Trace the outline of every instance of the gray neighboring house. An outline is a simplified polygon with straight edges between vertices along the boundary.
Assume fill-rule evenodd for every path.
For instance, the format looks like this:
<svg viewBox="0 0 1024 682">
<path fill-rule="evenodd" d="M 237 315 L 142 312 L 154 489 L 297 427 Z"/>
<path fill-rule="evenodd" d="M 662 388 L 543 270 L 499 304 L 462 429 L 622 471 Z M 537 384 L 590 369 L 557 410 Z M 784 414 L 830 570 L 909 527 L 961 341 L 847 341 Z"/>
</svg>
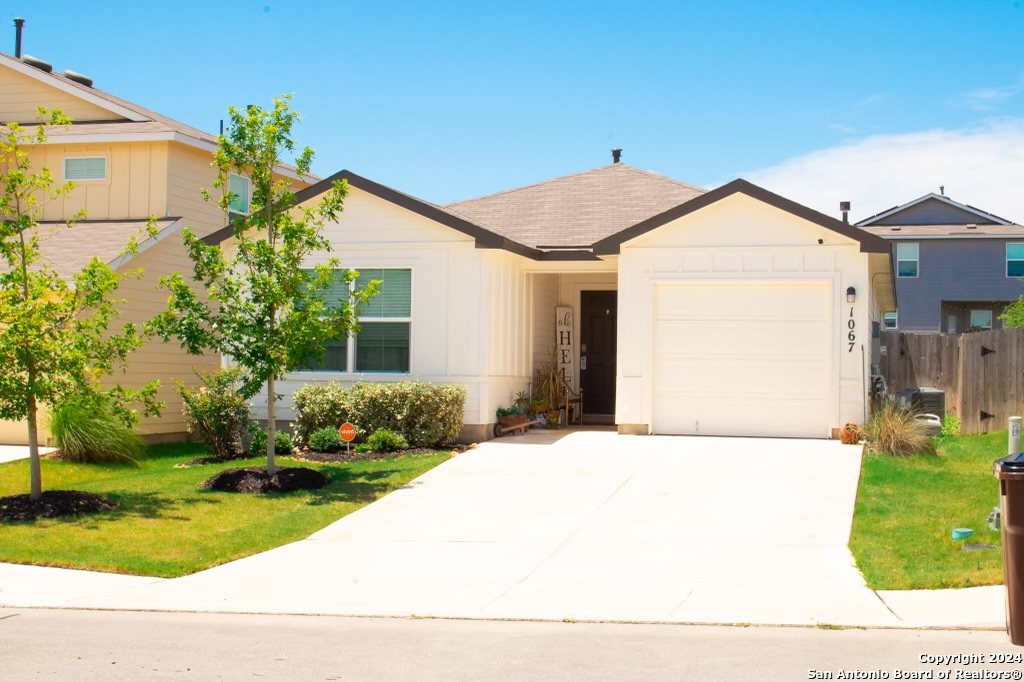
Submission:
<svg viewBox="0 0 1024 682">
<path fill-rule="evenodd" d="M 931 332 L 960 333 L 975 328 L 1001 328 L 999 317 L 1006 305 L 1024 294 L 1024 227 L 974 207 L 954 201 L 943 194 L 932 193 L 857 222 L 856 227 L 893 242 L 892 254 L 896 285 L 898 311 L 885 314 L 884 327 L 909 332 Z"/>
</svg>

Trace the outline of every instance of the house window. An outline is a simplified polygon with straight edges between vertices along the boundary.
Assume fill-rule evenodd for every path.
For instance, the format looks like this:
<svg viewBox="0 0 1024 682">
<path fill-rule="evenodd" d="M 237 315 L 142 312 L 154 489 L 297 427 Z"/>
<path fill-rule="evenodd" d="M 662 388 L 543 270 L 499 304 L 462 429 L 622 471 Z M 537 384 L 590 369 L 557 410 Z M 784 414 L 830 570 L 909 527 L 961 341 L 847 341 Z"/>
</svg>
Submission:
<svg viewBox="0 0 1024 682">
<path fill-rule="evenodd" d="M 248 178 L 239 174 L 230 173 L 228 180 L 228 191 L 231 195 L 229 207 L 229 214 L 248 215 L 250 211 L 250 182 Z"/>
<path fill-rule="evenodd" d="M 1024 277 L 1024 243 L 1008 243 L 1006 246 L 1006 276 L 1012 278 L 1020 278 Z"/>
<path fill-rule="evenodd" d="M 972 309 L 970 312 L 970 328 L 992 329 L 993 314 L 992 310 L 988 309 Z"/>
<path fill-rule="evenodd" d="M 897 272 L 897 277 L 918 277 L 919 255 L 919 245 L 916 243 L 897 243 L 896 248 Z"/>
<path fill-rule="evenodd" d="M 350 286 L 361 290 L 374 280 L 381 281 L 379 293 L 357 310 L 360 331 L 347 339 L 328 343 L 322 363 L 309 365 L 306 369 L 316 371 L 408 373 L 410 369 L 411 309 L 411 269 L 360 269 L 358 279 Z M 328 293 L 328 300 L 337 305 L 339 297 L 347 297 L 353 289 L 344 290 L 339 282 L 333 291 Z"/>
<path fill-rule="evenodd" d="M 411 269 L 368 269 L 361 270 L 355 283 L 356 289 L 362 289 L 373 280 L 381 280 L 380 292 L 358 310 L 360 331 L 355 338 L 354 372 L 409 372 L 411 311 Z"/>
<path fill-rule="evenodd" d="M 893 330 L 897 328 L 897 312 L 886 312 L 883 316 L 883 325 L 884 329 L 889 330 Z"/>
<path fill-rule="evenodd" d="M 64 159 L 64 179 L 77 181 L 100 180 L 106 180 L 106 163 L 107 161 L 105 157 L 69 157 Z"/>
</svg>

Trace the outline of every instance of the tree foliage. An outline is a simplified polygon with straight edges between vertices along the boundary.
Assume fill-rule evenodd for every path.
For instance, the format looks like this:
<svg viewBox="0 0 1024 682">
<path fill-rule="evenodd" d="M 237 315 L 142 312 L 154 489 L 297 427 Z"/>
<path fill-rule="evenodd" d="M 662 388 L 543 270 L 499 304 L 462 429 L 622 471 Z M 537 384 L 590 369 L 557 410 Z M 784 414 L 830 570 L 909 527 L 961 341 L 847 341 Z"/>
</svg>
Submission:
<svg viewBox="0 0 1024 682">
<path fill-rule="evenodd" d="M 115 297 L 123 277 L 94 256 L 78 273 L 57 272 L 41 257 L 41 231 L 48 229 L 71 229 L 84 213 L 77 214 L 59 226 L 41 226 L 38 221 L 47 202 L 67 198 L 75 183 L 57 184 L 48 168 L 33 169 L 32 150 L 45 142 L 49 127 L 69 124 L 71 120 L 58 110 L 39 109 L 40 124 L 27 128 L 11 122 L 0 139 L 0 220 L 0 419 L 27 420 L 30 451 L 31 495 L 37 499 L 41 493 L 37 419 L 40 406 L 54 407 L 89 394 L 103 398 L 127 424 L 138 418 L 126 405 L 135 400 L 142 401 L 147 414 L 158 414 L 161 405 L 155 401 L 156 380 L 140 389 L 128 389 L 118 385 L 101 387 L 100 381 L 121 367 L 129 354 L 145 341 L 136 324 L 128 323 L 115 330 L 113 326 L 123 299 Z M 138 239 L 129 237 L 124 255 L 138 253 Z M 127 274 L 139 277 L 141 269 Z"/>
<path fill-rule="evenodd" d="M 999 315 L 999 318 L 1002 322 L 1004 328 L 1024 327 L 1024 295 L 1017 300 L 1011 303 L 1006 306 L 1002 314 Z"/>
<path fill-rule="evenodd" d="M 228 109 L 230 125 L 219 138 L 214 161 L 218 174 L 213 186 L 219 197 L 204 189 L 204 199 L 216 202 L 229 218 L 233 239 L 223 246 L 207 244 L 188 227 L 183 237 L 193 264 L 194 278 L 205 286 L 206 297 L 198 295 L 180 272 L 162 279 L 162 284 L 170 293 L 168 309 L 154 320 L 153 327 L 165 340 L 175 336 L 189 353 L 199 354 L 211 350 L 227 355 L 242 371 L 241 392 L 249 399 L 266 386 L 268 422 L 267 468 L 273 475 L 276 409 L 275 382 L 286 372 L 322 358 L 328 342 L 344 338 L 356 327 L 355 308 L 375 292 L 375 286 L 330 300 L 329 291 L 347 291 L 358 273 L 340 270 L 337 259 L 328 257 L 332 245 L 323 234 L 323 225 L 336 220 L 348 190 L 344 181 L 335 182 L 314 206 L 297 206 L 291 182 L 279 174 L 282 155 L 295 152 L 292 130 L 299 117 L 287 95 L 273 99 L 273 107 L 265 110 L 257 106 Z M 230 192 L 229 176 L 232 172 L 249 177 L 252 193 L 249 215 L 230 215 L 230 208 L 237 196 Z M 293 165 L 300 178 L 309 174 L 314 152 L 306 146 L 296 157 Z"/>
</svg>

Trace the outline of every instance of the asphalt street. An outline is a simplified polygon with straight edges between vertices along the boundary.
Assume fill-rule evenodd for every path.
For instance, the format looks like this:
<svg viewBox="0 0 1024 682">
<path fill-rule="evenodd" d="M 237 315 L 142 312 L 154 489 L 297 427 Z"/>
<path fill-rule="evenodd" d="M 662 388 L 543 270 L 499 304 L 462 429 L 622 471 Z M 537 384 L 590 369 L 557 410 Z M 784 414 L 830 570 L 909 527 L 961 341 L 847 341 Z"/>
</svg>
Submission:
<svg viewBox="0 0 1024 682">
<path fill-rule="evenodd" d="M 0 609 L 0 679 L 7 680 L 442 680 L 794 680 L 816 679 L 871 679 L 860 675 L 880 671 L 889 675 L 872 679 L 913 679 L 910 671 L 931 672 L 931 679 L 1000 679 L 991 675 L 1004 672 L 1006 679 L 1020 679 L 1024 648 L 1012 646 L 1001 631 L 845 629 L 405 619 L 14 609 Z M 993 661 L 1010 655 L 1011 663 Z"/>
</svg>

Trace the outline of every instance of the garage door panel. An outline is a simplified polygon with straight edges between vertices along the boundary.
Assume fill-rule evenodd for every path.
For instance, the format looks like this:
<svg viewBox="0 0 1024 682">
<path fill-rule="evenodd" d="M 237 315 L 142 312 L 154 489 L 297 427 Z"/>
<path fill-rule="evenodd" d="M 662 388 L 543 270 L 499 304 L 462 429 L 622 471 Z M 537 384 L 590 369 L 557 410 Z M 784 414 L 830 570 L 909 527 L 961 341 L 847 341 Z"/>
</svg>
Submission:
<svg viewBox="0 0 1024 682">
<path fill-rule="evenodd" d="M 832 374 L 831 284 L 826 282 L 746 282 L 738 283 L 695 283 L 664 285 L 655 287 L 652 428 L 656 433 L 667 433 L 823 437 L 828 434 L 831 394 L 829 390 Z"/>
</svg>

